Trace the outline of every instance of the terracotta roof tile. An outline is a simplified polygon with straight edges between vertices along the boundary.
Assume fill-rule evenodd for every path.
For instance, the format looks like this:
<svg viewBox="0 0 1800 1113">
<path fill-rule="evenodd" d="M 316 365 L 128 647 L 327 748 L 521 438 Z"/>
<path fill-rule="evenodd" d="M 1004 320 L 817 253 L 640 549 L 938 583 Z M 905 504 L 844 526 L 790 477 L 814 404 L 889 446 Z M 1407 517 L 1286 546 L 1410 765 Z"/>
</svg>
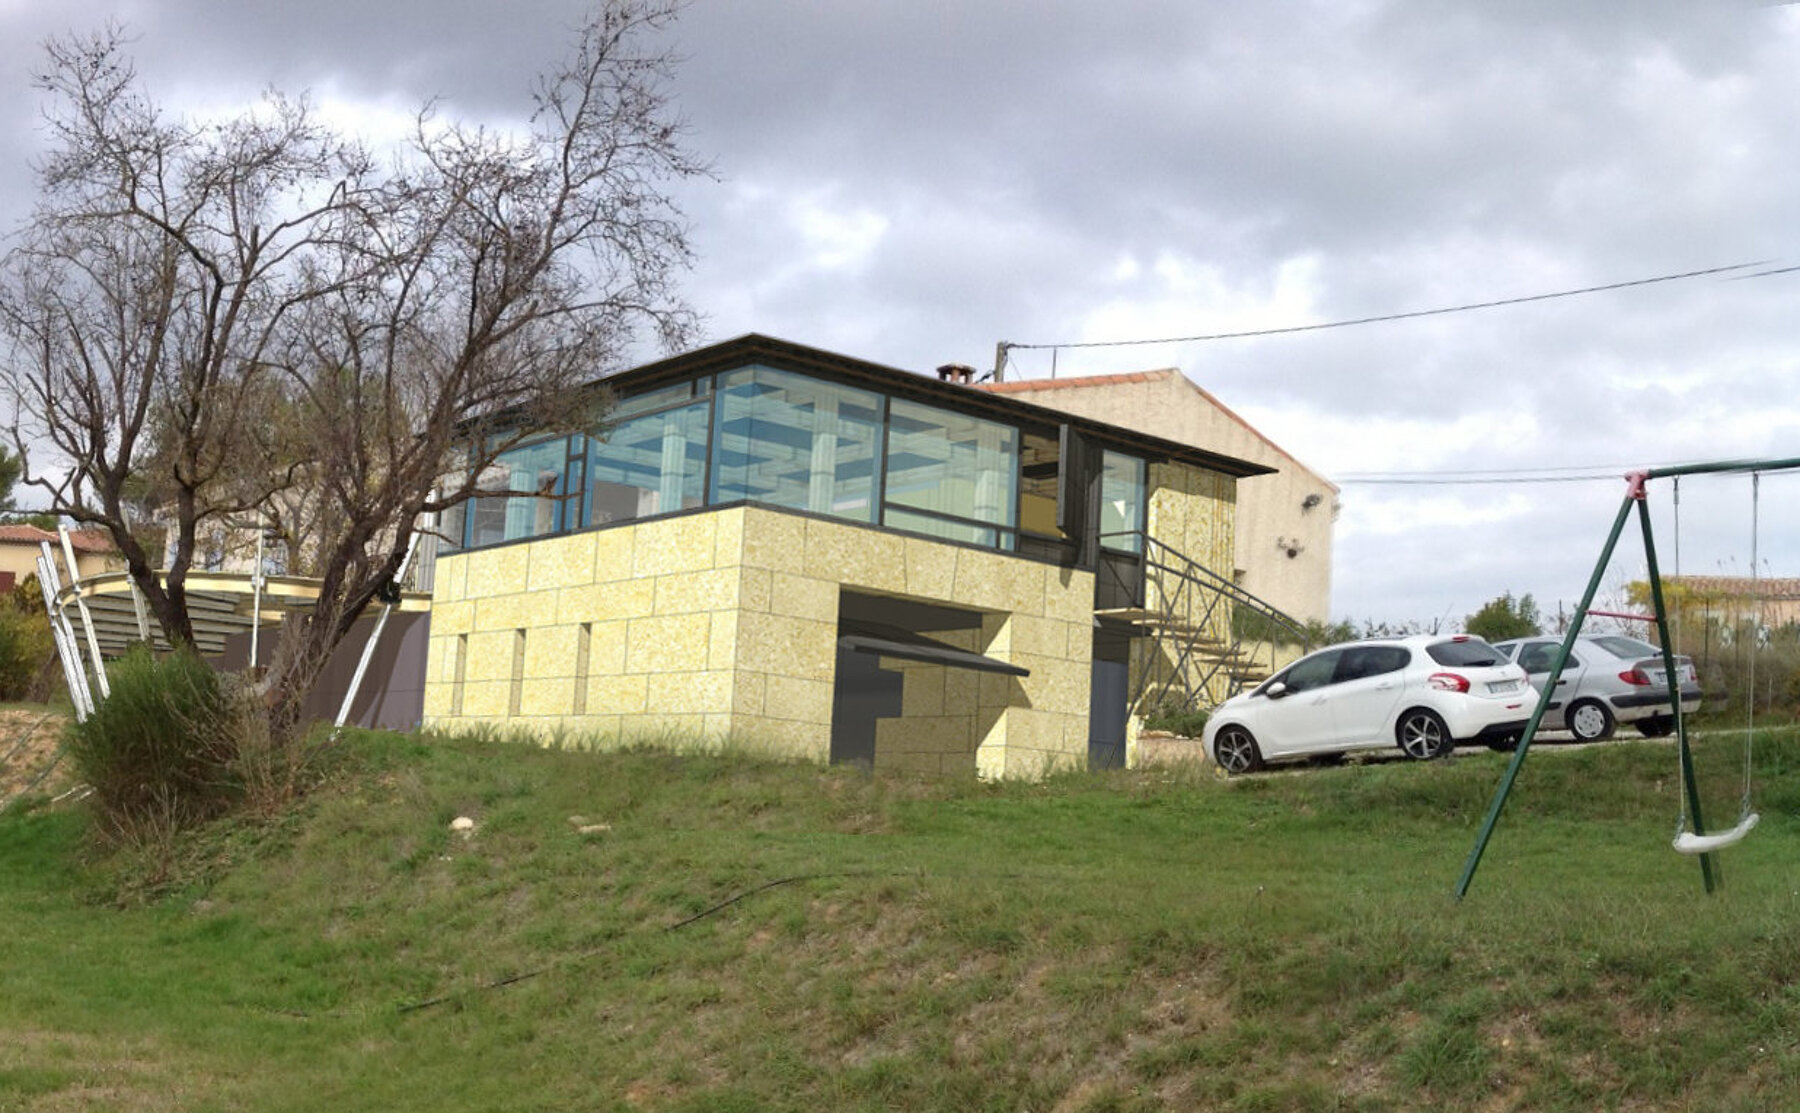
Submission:
<svg viewBox="0 0 1800 1113">
<path fill-rule="evenodd" d="M 1166 379 L 1176 373 L 1172 368 L 1145 372 L 1133 372 L 1054 379 L 1020 380 L 971 384 L 977 389 L 994 393 L 1009 394 L 1036 391 L 1068 389 L 1118 384 L 1152 382 Z"/>
<path fill-rule="evenodd" d="M 1665 578 L 1665 583 L 1679 586 L 1690 593 L 1705 596 L 1776 599 L 1800 598 L 1800 578 L 1763 578 L 1712 576 L 1671 576 Z"/>
<path fill-rule="evenodd" d="M 0 524 L 0 543 L 8 543 L 36 545 L 47 541 L 54 546 L 60 544 L 57 533 L 27 524 L 17 523 L 13 524 Z M 79 552 L 113 552 L 116 547 L 108 531 L 101 529 L 71 530 L 70 537 L 72 546 Z"/>
</svg>

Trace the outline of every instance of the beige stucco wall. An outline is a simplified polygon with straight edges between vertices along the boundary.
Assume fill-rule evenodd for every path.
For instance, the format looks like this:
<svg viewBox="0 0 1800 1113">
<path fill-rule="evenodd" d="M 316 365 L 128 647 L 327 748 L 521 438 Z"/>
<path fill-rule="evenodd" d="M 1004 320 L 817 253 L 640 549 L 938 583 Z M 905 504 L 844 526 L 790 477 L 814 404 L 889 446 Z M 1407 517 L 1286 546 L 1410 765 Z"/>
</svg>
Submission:
<svg viewBox="0 0 1800 1113">
<path fill-rule="evenodd" d="M 925 769 L 960 765 L 990 777 L 1034 777 L 1060 765 L 1085 763 L 1093 575 L 992 552 L 770 509 L 742 507 L 649 521 L 443 557 L 438 561 L 424 711 L 428 725 L 519 727 L 547 737 L 559 730 L 608 743 L 664 736 L 715 740 L 822 761 L 829 757 L 839 595 L 842 588 L 951 604 L 985 614 L 975 649 L 1032 670 L 1027 678 L 983 675 L 946 682 L 940 694 L 923 678 L 907 685 L 926 740 L 880 752 L 896 727 L 877 735 L 877 763 Z"/>
<path fill-rule="evenodd" d="M 13 572 L 15 585 L 37 576 L 37 559 L 41 551 L 36 543 L 18 542 L 14 543 L 0 543 L 0 571 Z M 77 550 L 76 565 L 78 573 L 83 579 L 123 568 L 123 559 L 116 553 L 101 553 Z M 67 572 L 64 562 L 64 554 L 58 543 L 53 540 L 52 545 L 58 576 L 66 582 Z"/>
<path fill-rule="evenodd" d="M 1301 619 L 1329 620 L 1333 531 L 1338 492 L 1335 486 L 1305 467 L 1179 373 L 1172 370 L 1138 374 L 1003 384 L 1001 389 L 1013 397 L 1278 469 L 1276 473 L 1239 480 L 1235 519 L 1235 548 L 1210 566 L 1225 576 L 1241 569 L 1240 586 L 1279 609 Z M 1310 496 L 1317 496 L 1312 508 L 1304 506 Z"/>
</svg>

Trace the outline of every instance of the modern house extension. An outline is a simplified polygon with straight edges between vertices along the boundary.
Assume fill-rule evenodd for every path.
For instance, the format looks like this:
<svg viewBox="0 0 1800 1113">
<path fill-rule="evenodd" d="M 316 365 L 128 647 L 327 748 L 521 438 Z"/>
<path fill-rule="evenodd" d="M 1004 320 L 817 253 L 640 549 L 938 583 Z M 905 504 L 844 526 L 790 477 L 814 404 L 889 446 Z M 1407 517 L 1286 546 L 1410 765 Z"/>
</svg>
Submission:
<svg viewBox="0 0 1800 1113">
<path fill-rule="evenodd" d="M 491 492 L 441 523 L 447 543 L 436 557 L 424 699 L 425 724 L 457 728 L 481 724 L 626 742 L 680 734 L 823 761 L 1001 777 L 1034 777 L 1056 768 L 1119 765 L 1131 761 L 1133 716 L 1160 702 L 1215 703 L 1255 671 L 1231 635 L 1231 612 L 1245 600 L 1232 581 L 1238 483 L 1275 470 L 1207 447 L 1151 435 L 1141 422 L 1113 424 L 969 387 L 966 369 L 946 367 L 936 379 L 753 334 L 609 377 L 617 403 L 602 430 L 532 442 L 510 452 L 482 478 Z"/>
</svg>

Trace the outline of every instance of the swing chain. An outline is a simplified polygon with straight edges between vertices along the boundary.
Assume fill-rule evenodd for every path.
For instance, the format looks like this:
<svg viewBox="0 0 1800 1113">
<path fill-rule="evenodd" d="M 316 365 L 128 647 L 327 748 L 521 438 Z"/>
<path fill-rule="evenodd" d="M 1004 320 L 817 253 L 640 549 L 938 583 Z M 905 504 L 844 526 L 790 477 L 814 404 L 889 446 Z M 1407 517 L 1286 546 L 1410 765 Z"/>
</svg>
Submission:
<svg viewBox="0 0 1800 1113">
<path fill-rule="evenodd" d="M 1752 471 L 1752 519 L 1750 592 L 1752 622 L 1747 675 L 1747 704 L 1742 761 L 1739 825 L 1752 816 L 1756 685 L 1756 660 L 1760 646 L 1764 619 L 1759 570 L 1760 506 L 1760 471 Z M 1673 497 L 1675 532 L 1675 578 L 1680 578 L 1680 476 L 1673 478 Z M 1678 790 L 1680 805 L 1675 834 L 1678 841 L 1689 830 L 1690 818 L 1687 794 Z M 1682 774 L 1684 778 L 1692 772 L 1692 756 L 1687 747 L 1679 747 Z M 1679 737 L 1686 738 L 1680 702 L 1677 697 L 1673 709 Z M 1681 607 L 1676 612 L 1677 645 L 1679 641 Z"/>
</svg>

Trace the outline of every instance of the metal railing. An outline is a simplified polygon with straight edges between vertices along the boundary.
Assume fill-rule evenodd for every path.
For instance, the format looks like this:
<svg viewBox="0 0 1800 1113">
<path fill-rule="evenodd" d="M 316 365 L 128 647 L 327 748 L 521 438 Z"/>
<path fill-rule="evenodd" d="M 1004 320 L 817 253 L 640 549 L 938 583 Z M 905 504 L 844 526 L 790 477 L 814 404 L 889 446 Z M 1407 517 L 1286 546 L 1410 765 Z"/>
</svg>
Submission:
<svg viewBox="0 0 1800 1113">
<path fill-rule="evenodd" d="M 1102 534 L 1102 543 L 1112 550 L 1100 563 L 1096 599 L 1129 602 L 1127 606 L 1102 607 L 1098 613 L 1130 623 L 1143 632 L 1143 649 L 1135 656 L 1129 712 L 1140 715 L 1159 708 L 1206 709 L 1265 678 L 1274 667 L 1277 645 L 1298 645 L 1302 653 L 1311 647 L 1306 625 L 1143 530 Z M 1132 563 L 1119 549 L 1136 549 Z"/>
</svg>

